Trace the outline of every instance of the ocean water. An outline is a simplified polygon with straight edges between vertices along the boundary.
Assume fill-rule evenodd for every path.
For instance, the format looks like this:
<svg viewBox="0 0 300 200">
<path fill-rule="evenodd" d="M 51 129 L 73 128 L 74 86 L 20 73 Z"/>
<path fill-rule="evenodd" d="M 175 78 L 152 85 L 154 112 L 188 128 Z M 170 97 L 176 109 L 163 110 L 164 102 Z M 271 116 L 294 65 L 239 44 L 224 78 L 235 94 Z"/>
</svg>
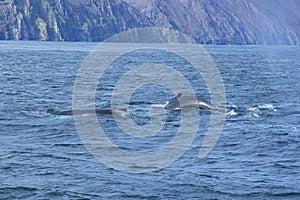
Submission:
<svg viewBox="0 0 300 200">
<path fill-rule="evenodd" d="M 72 95 L 75 78 L 83 61 L 96 44 L 92 43 L 19 42 L 5 41 L 0 43 L 0 182 L 0 199 L 300 199 L 300 83 L 300 47 L 296 46 L 203 46 L 215 62 L 223 80 L 227 98 L 225 123 L 221 136 L 212 151 L 203 160 L 198 157 L 199 149 L 208 128 L 211 113 L 207 111 L 200 111 L 201 120 L 194 141 L 181 157 L 166 167 L 148 173 L 132 173 L 116 170 L 100 162 L 86 149 L 77 132 L 72 116 L 57 116 L 46 113 L 46 109 L 67 110 L 72 108 Z M 143 152 L 161 148 L 171 140 L 179 126 L 180 116 L 171 112 L 163 130 L 157 137 L 152 137 L 147 142 L 122 135 L 110 116 L 98 117 L 99 122 L 108 134 L 112 142 L 129 151 Z M 114 88 L 115 81 L 123 74 L 120 70 L 137 63 L 131 63 L 130 59 L 152 60 L 155 64 L 157 59 L 163 60 L 162 64 L 176 65 L 181 61 L 168 59 L 164 52 L 155 52 L 155 56 L 150 56 L 152 52 L 138 52 L 142 54 L 129 56 L 129 60 L 118 61 L 106 74 L 108 78 L 100 80 L 96 95 L 96 105 L 100 108 L 110 107 L 110 95 Z M 149 84 L 137 89 L 131 98 L 129 111 L 142 117 L 135 122 L 140 125 L 149 124 L 148 112 L 151 105 L 162 105 L 175 94 L 158 84 Z M 197 85 L 197 95 L 209 100 L 209 92 L 203 80 L 195 78 L 193 73 L 187 67 L 186 74 L 191 80 L 193 86 Z"/>
</svg>

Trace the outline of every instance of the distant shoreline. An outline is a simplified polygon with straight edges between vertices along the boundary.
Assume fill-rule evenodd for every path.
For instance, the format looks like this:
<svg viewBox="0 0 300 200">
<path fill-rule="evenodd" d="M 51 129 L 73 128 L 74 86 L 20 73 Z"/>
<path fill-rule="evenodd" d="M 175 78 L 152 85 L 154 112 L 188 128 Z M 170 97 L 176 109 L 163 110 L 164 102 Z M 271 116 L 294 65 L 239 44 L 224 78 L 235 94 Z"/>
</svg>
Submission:
<svg viewBox="0 0 300 200">
<path fill-rule="evenodd" d="M 45 1 L 37 1 L 29 0 L 25 1 L 9 0 L 2 0 L 0 6 L 0 40 L 20 40 L 55 41 L 82 42 L 101 42 L 114 35 L 119 33 L 137 28 L 157 27 L 166 28 L 180 32 L 188 36 L 200 44 L 211 45 L 300 45 L 300 5 L 297 0 L 275 1 L 255 1 L 233 0 L 224 1 L 198 0 L 181 0 L 163 1 L 155 0 L 151 1 L 131 0 L 104 0 L 98 1 L 94 0 L 90 1 L 83 0 Z"/>
<path fill-rule="evenodd" d="M 0 40 L 0 44 L 6 42 L 21 42 L 19 43 L 26 42 L 33 42 L 50 43 L 72 43 L 85 44 L 83 43 L 90 44 L 98 44 L 104 42 L 102 41 L 98 41 L 100 42 L 94 41 L 56 41 L 32 40 Z M 297 47 L 300 46 L 300 44 L 210 44 L 198 43 L 194 43 L 196 44 L 204 46 L 293 46 Z"/>
</svg>

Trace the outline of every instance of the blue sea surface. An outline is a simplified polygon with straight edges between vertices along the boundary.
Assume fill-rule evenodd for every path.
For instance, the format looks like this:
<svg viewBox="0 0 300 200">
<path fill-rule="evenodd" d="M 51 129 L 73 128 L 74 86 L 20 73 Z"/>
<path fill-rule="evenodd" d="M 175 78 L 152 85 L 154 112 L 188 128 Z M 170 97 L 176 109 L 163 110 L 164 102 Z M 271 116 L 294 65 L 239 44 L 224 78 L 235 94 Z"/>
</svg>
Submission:
<svg viewBox="0 0 300 200">
<path fill-rule="evenodd" d="M 211 114 L 207 111 L 200 111 L 201 118 L 197 135 L 189 149 L 178 160 L 166 167 L 152 172 L 136 174 L 115 170 L 100 162 L 86 149 L 77 132 L 72 116 L 57 116 L 46 113 L 46 109 L 67 110 L 72 108 L 72 95 L 75 78 L 83 61 L 96 44 L 92 43 L 40 42 L 28 42 L 0 41 L 0 199 L 300 199 L 300 46 L 204 46 L 205 50 L 210 54 L 220 72 L 225 87 L 227 100 L 226 117 L 222 133 L 214 149 L 203 160 L 198 157 L 200 147 L 208 127 Z M 125 149 L 142 152 L 160 148 L 171 140 L 179 125 L 180 118 L 171 115 L 162 133 L 146 142 L 125 137 L 113 127 L 113 119 L 108 116 L 103 117 L 98 120 L 114 143 Z M 151 104 L 163 104 L 175 94 L 159 85 L 149 84 L 137 89 L 131 100 L 130 111 L 138 115 L 147 115 Z M 109 107 L 111 102 L 109 98 L 117 79 L 122 75 L 122 69 L 130 62 L 121 60 L 111 67 L 113 73 L 106 73 L 109 78 L 100 80 L 96 96 L 96 106 L 102 108 Z M 197 95 L 209 100 L 210 96 L 203 80 L 195 79 L 193 72 L 186 70 L 186 74 L 197 87 Z M 164 52 L 156 52 L 156 56 L 147 56 L 149 52 L 132 58 L 138 57 L 156 62 L 156 59 L 167 59 L 163 64 L 176 65 L 181 61 L 168 60 Z M 135 123 L 146 124 L 150 121 L 143 120 Z"/>
</svg>

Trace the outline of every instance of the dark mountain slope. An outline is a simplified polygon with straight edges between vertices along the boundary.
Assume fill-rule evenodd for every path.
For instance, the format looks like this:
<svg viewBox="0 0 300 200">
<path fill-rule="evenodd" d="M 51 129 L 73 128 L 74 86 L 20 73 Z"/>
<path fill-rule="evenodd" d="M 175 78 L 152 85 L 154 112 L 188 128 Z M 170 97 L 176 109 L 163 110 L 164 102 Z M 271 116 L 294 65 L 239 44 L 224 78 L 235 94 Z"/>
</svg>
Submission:
<svg viewBox="0 0 300 200">
<path fill-rule="evenodd" d="M 170 27 L 185 32 L 201 43 L 228 44 L 300 44 L 300 1 L 296 0 L 287 0 L 283 1 L 279 0 L 154 0 L 150 1 L 132 0 L 123 0 L 137 8 L 143 13 L 149 17 L 156 26 Z"/>
<path fill-rule="evenodd" d="M 108 0 L 13 0 L 10 4 L 0 7 L 0 39 L 11 40 L 47 40 L 58 41 L 62 40 L 69 41 L 100 41 L 116 33 L 132 28 L 144 26 L 151 26 L 150 21 L 145 17 L 135 8 L 123 2 L 112 1 Z"/>
<path fill-rule="evenodd" d="M 300 44 L 300 0 L 287 0 L 283 1 L 279 0 L 0 0 L 0 39 L 5 40 L 47 40 L 58 41 L 62 40 L 67 41 L 101 41 L 117 33 L 133 28 L 154 26 L 171 28 L 185 33 L 201 43 L 212 44 Z"/>
</svg>

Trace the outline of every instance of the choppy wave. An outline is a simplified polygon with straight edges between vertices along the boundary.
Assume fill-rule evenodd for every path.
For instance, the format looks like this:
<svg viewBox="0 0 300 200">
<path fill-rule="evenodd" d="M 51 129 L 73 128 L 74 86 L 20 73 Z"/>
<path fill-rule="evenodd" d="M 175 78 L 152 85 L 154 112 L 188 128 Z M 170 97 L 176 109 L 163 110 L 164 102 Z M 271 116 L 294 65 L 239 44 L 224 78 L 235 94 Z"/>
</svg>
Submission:
<svg viewBox="0 0 300 200">
<path fill-rule="evenodd" d="M 268 104 L 263 104 L 254 106 L 244 107 L 238 107 L 238 106 L 233 104 L 228 106 L 227 105 L 227 110 L 226 115 L 231 116 L 242 116 L 250 118 L 258 118 L 267 116 L 275 114 L 277 111 L 277 107 L 270 103 L 266 103 Z"/>
<path fill-rule="evenodd" d="M 256 106 L 250 107 L 248 109 L 248 114 L 245 116 L 250 117 L 255 117 L 257 118 L 269 115 L 271 115 L 278 110 L 276 108 L 273 104 L 267 103 L 269 104 L 264 104 Z"/>
</svg>

